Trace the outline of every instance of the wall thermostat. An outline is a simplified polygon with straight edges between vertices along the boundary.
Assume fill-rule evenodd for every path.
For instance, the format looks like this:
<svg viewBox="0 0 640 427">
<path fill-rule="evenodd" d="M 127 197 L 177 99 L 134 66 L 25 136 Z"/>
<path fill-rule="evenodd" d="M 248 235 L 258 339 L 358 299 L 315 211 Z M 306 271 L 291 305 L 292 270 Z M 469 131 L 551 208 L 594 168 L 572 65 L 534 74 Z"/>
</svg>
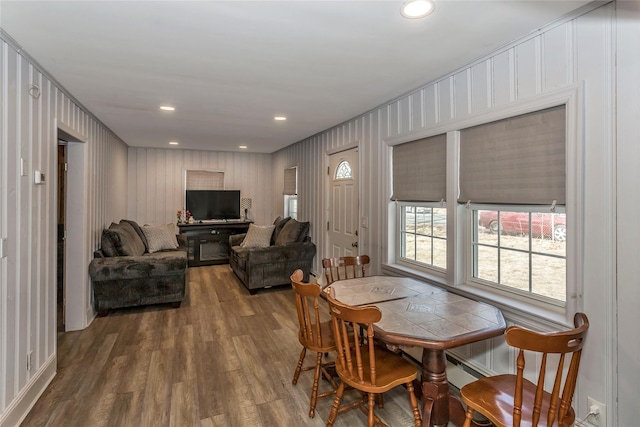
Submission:
<svg viewBox="0 0 640 427">
<path fill-rule="evenodd" d="M 34 183 L 40 185 L 45 184 L 46 180 L 45 179 L 45 174 L 40 172 L 41 171 L 34 171 Z"/>
</svg>

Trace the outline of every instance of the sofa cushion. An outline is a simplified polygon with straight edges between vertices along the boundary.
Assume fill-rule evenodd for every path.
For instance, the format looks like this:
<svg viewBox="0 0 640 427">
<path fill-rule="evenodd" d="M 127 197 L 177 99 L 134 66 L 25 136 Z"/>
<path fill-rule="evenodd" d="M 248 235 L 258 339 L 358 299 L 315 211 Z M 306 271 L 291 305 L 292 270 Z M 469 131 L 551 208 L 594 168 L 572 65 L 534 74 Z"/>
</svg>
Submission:
<svg viewBox="0 0 640 427">
<path fill-rule="evenodd" d="M 179 248 L 175 233 L 174 224 L 166 224 L 157 226 L 145 225 L 141 228 L 148 242 L 148 253 L 154 253 L 163 250 Z"/>
<path fill-rule="evenodd" d="M 139 256 L 145 253 L 145 249 L 144 244 L 131 225 L 126 223 L 122 224 L 118 224 L 112 223 L 106 231 L 117 253 L 117 256 Z"/>
<path fill-rule="evenodd" d="M 273 233 L 271 237 L 271 245 L 274 245 L 277 238 L 285 224 L 292 218 L 290 217 L 284 217 L 278 216 L 274 222 L 275 228 Z"/>
<path fill-rule="evenodd" d="M 309 222 L 299 222 L 293 218 L 286 222 L 275 242 L 275 245 L 284 245 L 290 243 L 299 242 L 303 242 L 307 235 L 309 230 L 310 224 Z"/>
<path fill-rule="evenodd" d="M 251 223 L 245 238 L 241 244 L 241 247 L 246 248 L 256 248 L 269 247 L 271 244 L 271 237 L 275 229 L 275 225 L 263 226 L 257 226 Z"/>
<path fill-rule="evenodd" d="M 148 251 L 148 243 L 146 238 L 140 226 L 136 222 L 132 220 L 122 219 L 119 224 L 127 223 L 131 226 L 142 241 L 144 245 L 146 250 Z"/>
</svg>

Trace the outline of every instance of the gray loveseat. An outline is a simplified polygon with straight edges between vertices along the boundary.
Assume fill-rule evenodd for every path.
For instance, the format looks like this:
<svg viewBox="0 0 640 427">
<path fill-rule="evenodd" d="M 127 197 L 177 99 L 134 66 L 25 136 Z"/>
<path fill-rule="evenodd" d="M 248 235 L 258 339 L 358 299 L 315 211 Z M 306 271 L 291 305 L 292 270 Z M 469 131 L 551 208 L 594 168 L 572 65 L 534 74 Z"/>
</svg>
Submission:
<svg viewBox="0 0 640 427">
<path fill-rule="evenodd" d="M 237 276 L 251 294 L 255 294 L 259 289 L 273 286 L 290 284 L 290 276 L 297 269 L 301 269 L 304 274 L 304 280 L 308 281 L 314 257 L 316 253 L 316 245 L 309 240 L 309 222 L 299 222 L 294 219 L 278 217 L 274 223 L 275 227 L 267 247 L 254 247 L 246 248 L 241 246 L 246 234 L 231 235 L 229 239 L 230 249 L 230 265 Z"/>
<path fill-rule="evenodd" d="M 121 220 L 119 224 L 112 223 L 109 229 L 102 230 L 101 249 L 94 253 L 94 258 L 88 267 L 93 286 L 94 306 L 100 317 L 106 315 L 109 309 L 164 303 L 172 303 L 174 307 L 178 307 L 185 296 L 187 263 L 186 239 L 165 227 L 164 231 L 157 227 L 141 227 L 133 221 Z"/>
</svg>

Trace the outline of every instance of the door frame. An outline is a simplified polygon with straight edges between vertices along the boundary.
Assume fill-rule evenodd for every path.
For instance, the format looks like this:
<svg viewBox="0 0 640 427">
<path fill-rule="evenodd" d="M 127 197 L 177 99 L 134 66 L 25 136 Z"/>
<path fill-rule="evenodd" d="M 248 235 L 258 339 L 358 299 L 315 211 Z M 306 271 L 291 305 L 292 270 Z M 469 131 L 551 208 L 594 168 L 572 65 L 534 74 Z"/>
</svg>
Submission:
<svg viewBox="0 0 640 427">
<path fill-rule="evenodd" d="M 66 160 L 68 165 L 67 176 L 66 201 L 66 235 L 64 261 L 64 273 L 66 309 L 65 314 L 65 331 L 80 330 L 85 328 L 89 322 L 91 307 L 87 269 L 90 258 L 88 254 L 87 194 L 86 179 L 88 172 L 88 159 L 87 138 L 66 124 L 56 121 L 54 128 L 56 135 L 55 141 L 57 146 L 59 139 L 68 139 Z M 58 202 L 56 190 L 56 206 Z M 56 175 L 56 189 L 58 185 Z"/>
</svg>

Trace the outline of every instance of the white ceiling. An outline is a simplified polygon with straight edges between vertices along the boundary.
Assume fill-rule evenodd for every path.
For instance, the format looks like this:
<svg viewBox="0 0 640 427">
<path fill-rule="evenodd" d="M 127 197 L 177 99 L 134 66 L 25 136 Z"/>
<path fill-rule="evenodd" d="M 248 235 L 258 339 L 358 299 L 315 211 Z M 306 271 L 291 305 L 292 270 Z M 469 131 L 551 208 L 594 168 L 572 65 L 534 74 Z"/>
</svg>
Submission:
<svg viewBox="0 0 640 427">
<path fill-rule="evenodd" d="M 352 118 L 435 79 L 566 14 L 590 1 L 506 1 L 438 1 L 435 12 L 425 19 L 408 20 L 399 15 L 401 1 L 4 1 L 0 2 L 0 27 L 75 97 L 130 146 L 169 148 L 168 141 L 180 141 L 178 148 L 207 150 L 240 151 L 237 146 L 245 144 L 250 152 L 270 153 Z M 178 109 L 171 113 L 158 111 L 161 104 L 172 104 Z M 287 115 L 287 122 L 274 122 L 273 115 Z"/>
</svg>

